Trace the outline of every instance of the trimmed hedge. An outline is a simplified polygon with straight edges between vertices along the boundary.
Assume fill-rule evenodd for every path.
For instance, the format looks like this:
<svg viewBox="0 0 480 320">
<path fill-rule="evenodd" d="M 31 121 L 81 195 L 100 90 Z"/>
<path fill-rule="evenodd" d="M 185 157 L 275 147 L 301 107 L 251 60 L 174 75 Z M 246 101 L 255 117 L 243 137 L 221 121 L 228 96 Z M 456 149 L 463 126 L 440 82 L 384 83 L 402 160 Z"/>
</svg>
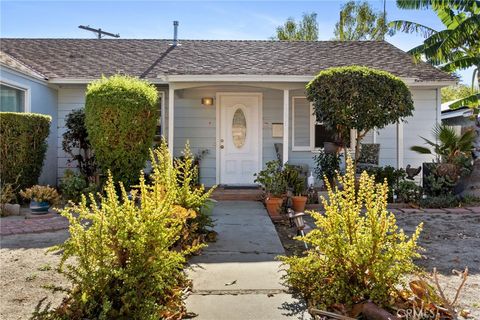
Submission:
<svg viewBox="0 0 480 320">
<path fill-rule="evenodd" d="M 138 172 L 144 167 L 149 154 L 149 149 L 152 145 L 155 133 L 157 117 L 157 108 L 158 94 L 155 86 L 146 81 L 126 76 L 116 75 L 109 78 L 103 78 L 93 82 L 87 87 L 85 111 L 85 123 L 90 141 L 93 147 L 98 167 L 105 173 L 110 170 L 115 181 L 122 181 L 127 188 L 138 181 Z"/>
<path fill-rule="evenodd" d="M 47 147 L 46 139 L 49 134 L 51 120 L 50 116 L 39 114 L 27 113 L 0 112 L 0 176 L 2 184 L 7 183 L 11 183 L 22 189 L 37 184 L 42 169 Z"/>
</svg>

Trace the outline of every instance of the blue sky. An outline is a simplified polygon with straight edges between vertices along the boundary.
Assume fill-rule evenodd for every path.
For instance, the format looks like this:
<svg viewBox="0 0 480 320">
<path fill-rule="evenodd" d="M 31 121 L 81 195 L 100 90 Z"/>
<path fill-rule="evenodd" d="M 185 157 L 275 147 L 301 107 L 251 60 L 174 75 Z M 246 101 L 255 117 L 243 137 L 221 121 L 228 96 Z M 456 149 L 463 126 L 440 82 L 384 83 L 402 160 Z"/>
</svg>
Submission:
<svg viewBox="0 0 480 320">
<path fill-rule="evenodd" d="M 266 39 L 275 34 L 275 28 L 290 17 L 299 19 L 304 12 L 317 12 L 320 32 L 319 36 L 321 40 L 327 40 L 333 37 L 334 26 L 338 19 L 339 11 L 344 1 L 173 1 L 11 1 L 1 0 L 0 5 L 0 36 L 5 37 L 27 37 L 40 38 L 44 37 L 67 38 L 92 38 L 95 34 L 79 29 L 77 25 L 87 25 L 120 34 L 121 38 L 172 38 L 172 20 L 180 21 L 179 32 L 180 39 Z M 433 12 L 426 10 L 399 10 L 394 1 L 387 1 L 387 16 L 388 20 L 405 19 L 419 22 L 437 29 L 441 28 L 442 24 Z M 385 39 L 403 50 L 407 50 L 421 43 L 422 37 L 414 35 L 399 34 Z M 371 5 L 378 10 L 383 10 L 383 0 L 370 0 Z M 468 70 L 460 73 L 464 82 L 470 83 L 471 71 Z"/>
</svg>

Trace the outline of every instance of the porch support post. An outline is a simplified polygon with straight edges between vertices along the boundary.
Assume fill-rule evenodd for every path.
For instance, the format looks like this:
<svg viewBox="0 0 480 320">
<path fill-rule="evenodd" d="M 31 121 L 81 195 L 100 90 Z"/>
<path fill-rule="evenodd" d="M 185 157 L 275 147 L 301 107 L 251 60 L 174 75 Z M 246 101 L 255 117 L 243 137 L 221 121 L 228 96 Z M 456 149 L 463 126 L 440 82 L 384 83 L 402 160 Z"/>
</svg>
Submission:
<svg viewBox="0 0 480 320">
<path fill-rule="evenodd" d="M 284 163 L 288 162 L 289 150 L 289 90 L 284 90 L 283 93 L 283 163 Z"/>
<path fill-rule="evenodd" d="M 174 89 L 173 84 L 169 85 L 168 106 L 168 148 L 173 160 L 174 134 Z"/>
<path fill-rule="evenodd" d="M 404 122 L 401 121 L 397 122 L 397 169 L 403 168 L 404 164 L 404 130 L 403 123 Z"/>
</svg>

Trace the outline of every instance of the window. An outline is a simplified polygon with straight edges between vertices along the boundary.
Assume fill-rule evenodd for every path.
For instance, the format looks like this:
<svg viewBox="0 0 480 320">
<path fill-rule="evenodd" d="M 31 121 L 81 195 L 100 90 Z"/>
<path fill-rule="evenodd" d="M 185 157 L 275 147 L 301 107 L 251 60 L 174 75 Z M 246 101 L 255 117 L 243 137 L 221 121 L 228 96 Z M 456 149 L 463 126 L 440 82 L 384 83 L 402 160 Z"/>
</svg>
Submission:
<svg viewBox="0 0 480 320">
<path fill-rule="evenodd" d="M 0 111 L 5 112 L 25 112 L 26 90 L 19 89 L 8 85 L 0 84 Z"/>
<path fill-rule="evenodd" d="M 292 151 L 310 151 L 311 149 L 310 135 L 311 135 L 310 129 L 311 123 L 311 106 L 309 101 L 304 97 L 292 97 Z"/>
<path fill-rule="evenodd" d="M 323 148 L 325 142 L 330 142 L 335 141 L 335 136 L 333 131 L 329 130 L 321 123 L 317 123 L 315 115 L 313 113 L 313 107 L 306 97 L 292 97 L 292 151 L 313 151 L 316 149 Z"/>
</svg>

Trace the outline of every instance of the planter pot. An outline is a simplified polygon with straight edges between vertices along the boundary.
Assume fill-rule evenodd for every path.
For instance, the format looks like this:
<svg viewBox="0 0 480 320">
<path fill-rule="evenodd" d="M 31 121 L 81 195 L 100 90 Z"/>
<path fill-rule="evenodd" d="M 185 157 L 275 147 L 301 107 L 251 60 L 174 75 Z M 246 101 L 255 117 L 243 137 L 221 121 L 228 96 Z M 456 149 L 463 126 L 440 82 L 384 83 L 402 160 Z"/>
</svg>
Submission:
<svg viewBox="0 0 480 320">
<path fill-rule="evenodd" d="M 265 202 L 266 204 L 267 211 L 271 218 L 272 217 L 276 217 L 280 216 L 280 210 L 283 203 L 283 199 L 281 198 L 267 198 Z"/>
<path fill-rule="evenodd" d="M 48 213 L 49 207 L 50 209 L 50 204 L 47 202 L 43 202 L 31 201 L 30 204 L 30 209 L 33 215 L 34 214 L 44 214 Z"/>
<path fill-rule="evenodd" d="M 340 148 L 341 147 L 337 144 L 333 142 L 324 142 L 324 152 L 327 154 L 336 154 L 339 152 Z"/>
<path fill-rule="evenodd" d="M 306 196 L 293 196 L 292 199 L 292 209 L 296 212 L 303 212 L 305 211 L 305 207 L 308 199 Z"/>
</svg>

